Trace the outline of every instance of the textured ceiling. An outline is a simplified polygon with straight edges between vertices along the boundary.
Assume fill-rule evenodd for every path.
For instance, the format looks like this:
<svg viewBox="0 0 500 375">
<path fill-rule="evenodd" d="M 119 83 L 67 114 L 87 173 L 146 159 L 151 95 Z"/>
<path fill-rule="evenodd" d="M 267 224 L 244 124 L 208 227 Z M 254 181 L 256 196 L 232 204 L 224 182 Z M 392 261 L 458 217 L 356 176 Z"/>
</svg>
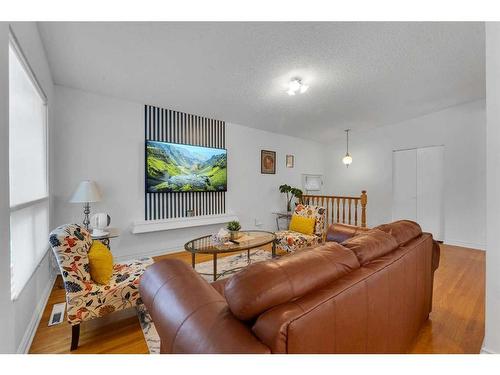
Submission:
<svg viewBox="0 0 500 375">
<path fill-rule="evenodd" d="M 361 129 L 393 123 L 485 96 L 485 55 L 483 23 L 375 23 L 371 22 L 285 23 L 72 23 L 44 22 L 39 24 L 55 83 L 71 87 L 211 117 L 248 126 L 326 142 L 342 134 L 344 128 Z M 298 76 L 310 87 L 307 93 L 290 97 L 285 93 L 287 81 Z"/>
</svg>

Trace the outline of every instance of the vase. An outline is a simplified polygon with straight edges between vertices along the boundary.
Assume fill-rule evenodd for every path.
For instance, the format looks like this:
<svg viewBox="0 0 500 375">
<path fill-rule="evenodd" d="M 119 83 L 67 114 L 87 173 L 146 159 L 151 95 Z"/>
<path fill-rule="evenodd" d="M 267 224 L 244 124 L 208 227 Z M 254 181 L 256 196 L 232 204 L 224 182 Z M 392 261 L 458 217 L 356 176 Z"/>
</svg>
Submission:
<svg viewBox="0 0 500 375">
<path fill-rule="evenodd" d="M 235 240 L 239 238 L 241 236 L 239 231 L 230 231 L 230 238 L 231 240 Z"/>
</svg>

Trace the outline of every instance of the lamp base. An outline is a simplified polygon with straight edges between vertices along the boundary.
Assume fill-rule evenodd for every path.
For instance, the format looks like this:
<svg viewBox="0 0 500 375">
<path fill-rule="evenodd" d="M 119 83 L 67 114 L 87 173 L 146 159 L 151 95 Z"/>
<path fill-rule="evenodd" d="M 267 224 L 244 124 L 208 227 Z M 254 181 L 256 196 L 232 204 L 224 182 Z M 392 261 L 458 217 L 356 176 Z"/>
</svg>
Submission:
<svg viewBox="0 0 500 375">
<path fill-rule="evenodd" d="M 89 227 L 90 221 L 89 217 L 90 213 L 90 203 L 88 202 L 84 204 L 84 217 L 83 224 L 86 230 L 89 231 Z"/>
</svg>

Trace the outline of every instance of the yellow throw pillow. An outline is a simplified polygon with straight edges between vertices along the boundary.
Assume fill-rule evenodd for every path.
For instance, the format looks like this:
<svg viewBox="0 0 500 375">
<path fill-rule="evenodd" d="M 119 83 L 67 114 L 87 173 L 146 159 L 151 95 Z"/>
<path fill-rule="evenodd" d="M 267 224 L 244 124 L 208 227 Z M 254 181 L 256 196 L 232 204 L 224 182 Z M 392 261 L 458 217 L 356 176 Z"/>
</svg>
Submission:
<svg viewBox="0 0 500 375">
<path fill-rule="evenodd" d="M 316 222 L 315 218 L 309 218 L 293 214 L 291 220 L 289 227 L 289 230 L 297 232 L 308 235 L 312 235 L 314 232 L 315 220 Z"/>
<path fill-rule="evenodd" d="M 90 249 L 88 253 L 90 272 L 91 277 L 94 282 L 101 284 L 108 284 L 110 280 L 113 273 L 113 257 L 109 249 L 101 242 L 97 240 L 94 240 Z"/>
</svg>

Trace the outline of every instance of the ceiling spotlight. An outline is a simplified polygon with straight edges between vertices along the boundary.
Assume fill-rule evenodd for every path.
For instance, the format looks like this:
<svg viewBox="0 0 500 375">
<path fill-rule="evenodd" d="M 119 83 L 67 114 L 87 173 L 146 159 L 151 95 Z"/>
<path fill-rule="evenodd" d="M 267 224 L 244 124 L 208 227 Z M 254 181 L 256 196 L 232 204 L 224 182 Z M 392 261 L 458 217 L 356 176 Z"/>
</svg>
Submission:
<svg viewBox="0 0 500 375">
<path fill-rule="evenodd" d="M 301 93 L 305 93 L 308 89 L 310 87 L 302 83 L 300 79 L 296 78 L 290 81 L 288 85 L 288 90 L 286 91 L 288 95 L 292 96 L 296 94 L 297 92 L 303 94 Z"/>
</svg>

